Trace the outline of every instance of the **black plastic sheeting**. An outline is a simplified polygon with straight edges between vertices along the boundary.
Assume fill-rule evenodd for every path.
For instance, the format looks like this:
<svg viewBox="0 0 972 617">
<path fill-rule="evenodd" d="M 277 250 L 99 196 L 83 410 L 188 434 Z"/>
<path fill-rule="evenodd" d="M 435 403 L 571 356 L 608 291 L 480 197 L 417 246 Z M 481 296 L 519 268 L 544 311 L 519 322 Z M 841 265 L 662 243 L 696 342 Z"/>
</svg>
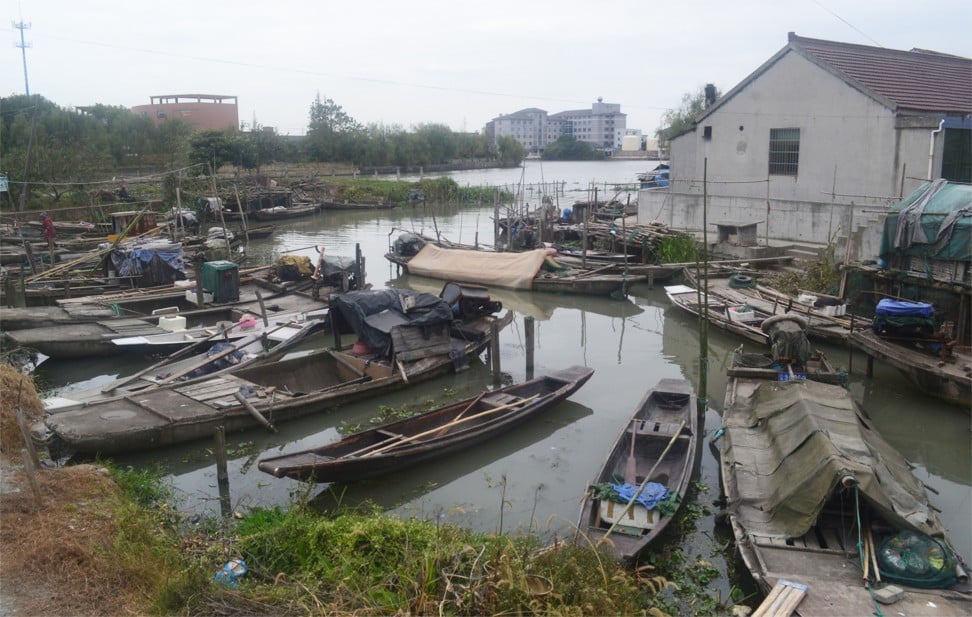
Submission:
<svg viewBox="0 0 972 617">
<path fill-rule="evenodd" d="M 329 299 L 331 311 L 337 311 L 342 321 L 350 327 L 362 342 L 368 345 L 375 354 L 388 358 L 392 356 L 391 328 L 396 326 L 417 327 L 453 322 L 452 308 L 445 300 L 432 294 L 403 289 L 353 291 L 333 296 Z"/>
</svg>

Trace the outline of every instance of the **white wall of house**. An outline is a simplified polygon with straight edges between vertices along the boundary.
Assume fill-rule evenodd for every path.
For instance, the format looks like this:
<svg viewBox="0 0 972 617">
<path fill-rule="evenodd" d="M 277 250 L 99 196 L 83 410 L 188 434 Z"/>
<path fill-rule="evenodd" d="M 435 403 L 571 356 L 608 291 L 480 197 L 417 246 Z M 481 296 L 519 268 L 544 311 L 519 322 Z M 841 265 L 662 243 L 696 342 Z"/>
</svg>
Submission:
<svg viewBox="0 0 972 617">
<path fill-rule="evenodd" d="M 716 222 L 762 222 L 758 226 L 759 239 L 819 244 L 835 241 L 841 251 L 849 230 L 872 227 L 856 234 L 852 258 L 868 259 L 877 253 L 883 211 L 919 186 L 927 175 L 931 119 L 901 119 L 890 108 L 795 52 L 787 51 L 748 83 L 729 93 L 719 107 L 700 121 L 695 131 L 676 138 L 670 146 L 671 188 L 663 190 L 647 189 L 639 193 L 639 223 L 657 218 L 675 228 L 701 232 L 703 184 L 709 197 L 707 216 L 709 234 L 714 237 Z M 799 167 L 797 176 L 768 175 L 770 129 L 800 128 Z"/>
</svg>

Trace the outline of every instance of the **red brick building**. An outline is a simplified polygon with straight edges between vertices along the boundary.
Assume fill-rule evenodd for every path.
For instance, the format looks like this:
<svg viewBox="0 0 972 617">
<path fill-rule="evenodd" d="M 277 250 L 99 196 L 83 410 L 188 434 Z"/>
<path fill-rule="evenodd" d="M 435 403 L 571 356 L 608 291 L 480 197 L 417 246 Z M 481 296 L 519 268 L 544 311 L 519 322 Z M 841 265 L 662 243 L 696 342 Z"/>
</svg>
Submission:
<svg viewBox="0 0 972 617">
<path fill-rule="evenodd" d="M 198 130 L 223 130 L 229 127 L 239 131 L 239 118 L 237 96 L 202 94 L 175 94 L 171 95 L 151 96 L 151 104 L 132 107 L 132 112 L 152 119 L 156 126 L 170 119 L 181 118 Z"/>
</svg>

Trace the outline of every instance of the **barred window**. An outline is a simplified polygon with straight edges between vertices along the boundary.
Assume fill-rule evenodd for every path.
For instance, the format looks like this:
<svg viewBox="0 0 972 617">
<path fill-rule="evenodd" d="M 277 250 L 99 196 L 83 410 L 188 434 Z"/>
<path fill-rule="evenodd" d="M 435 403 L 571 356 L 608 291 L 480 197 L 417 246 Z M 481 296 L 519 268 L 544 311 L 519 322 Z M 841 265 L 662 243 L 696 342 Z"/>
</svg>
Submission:
<svg viewBox="0 0 972 617">
<path fill-rule="evenodd" d="M 800 136 L 800 128 L 770 129 L 769 154 L 769 175 L 787 175 L 796 176 L 798 171 Z"/>
</svg>

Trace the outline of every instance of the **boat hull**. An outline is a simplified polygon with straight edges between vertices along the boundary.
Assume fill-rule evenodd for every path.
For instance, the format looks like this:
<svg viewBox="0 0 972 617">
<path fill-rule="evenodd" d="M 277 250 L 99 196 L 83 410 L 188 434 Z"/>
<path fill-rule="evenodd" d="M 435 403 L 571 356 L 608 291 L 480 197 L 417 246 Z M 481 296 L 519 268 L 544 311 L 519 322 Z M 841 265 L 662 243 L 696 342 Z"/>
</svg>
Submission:
<svg viewBox="0 0 972 617">
<path fill-rule="evenodd" d="M 467 334 L 478 325 L 481 336 L 455 342 L 451 352 L 427 356 L 396 365 L 364 356 L 326 349 L 257 366 L 249 366 L 233 374 L 175 384 L 49 414 L 46 419 L 47 428 L 74 452 L 110 454 L 160 447 L 211 437 L 218 426 L 232 432 L 272 424 L 330 410 L 337 406 L 430 379 L 456 369 L 453 355 L 475 357 L 490 344 L 491 322 L 501 329 L 512 321 L 512 313 L 497 319 L 479 319 L 475 326 L 467 325 Z M 242 393 L 246 404 L 236 397 Z"/>
<path fill-rule="evenodd" d="M 260 460 L 259 469 L 274 476 L 321 482 L 352 482 L 380 476 L 469 448 L 509 431 L 531 418 L 549 409 L 572 394 L 589 380 L 594 371 L 585 367 L 573 367 L 565 370 L 490 392 L 376 429 L 365 431 L 336 443 L 300 452 Z"/>
<path fill-rule="evenodd" d="M 955 352 L 954 361 L 942 362 L 938 358 L 916 350 L 912 350 L 882 338 L 869 330 L 852 333 L 851 340 L 855 348 L 897 369 L 913 384 L 927 394 L 962 407 L 967 411 L 972 411 L 972 375 L 969 371 L 972 367 L 972 357 L 967 353 Z"/>
</svg>

